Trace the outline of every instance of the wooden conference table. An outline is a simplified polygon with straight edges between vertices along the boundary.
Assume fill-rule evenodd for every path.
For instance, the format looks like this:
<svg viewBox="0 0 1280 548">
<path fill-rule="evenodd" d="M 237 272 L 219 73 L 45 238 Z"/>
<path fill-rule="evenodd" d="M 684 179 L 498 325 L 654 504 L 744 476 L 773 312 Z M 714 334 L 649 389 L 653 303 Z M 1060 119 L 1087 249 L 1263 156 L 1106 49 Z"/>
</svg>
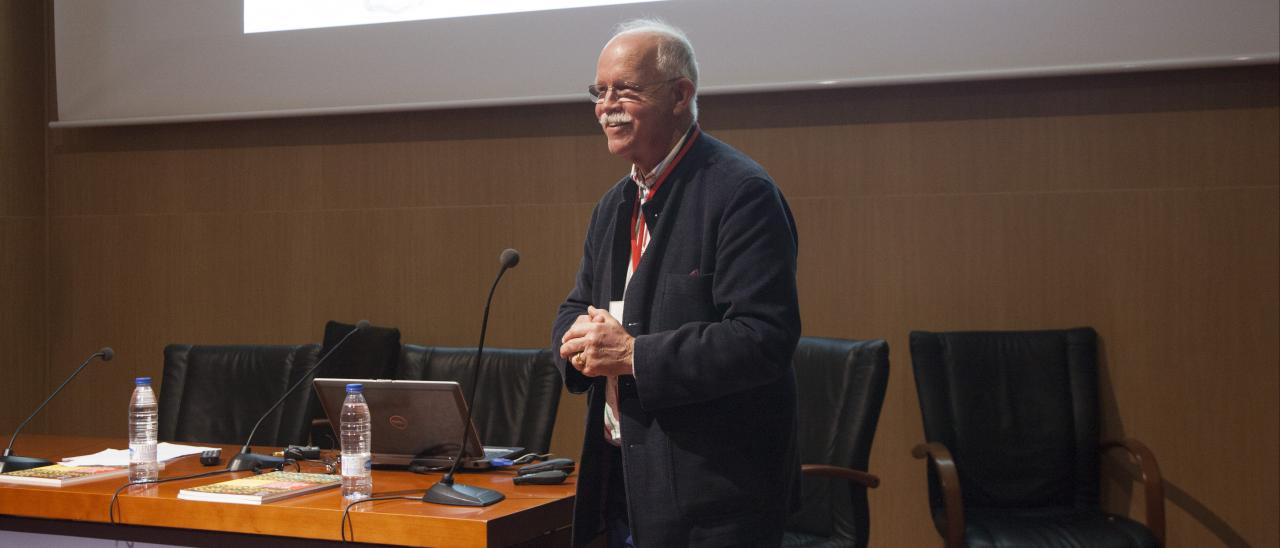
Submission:
<svg viewBox="0 0 1280 548">
<path fill-rule="evenodd" d="M 344 505 L 337 488 L 257 506 L 180 500 L 176 496 L 180 489 L 246 476 L 248 471 L 146 486 L 132 486 L 122 491 L 115 509 L 116 526 L 109 525 L 109 502 L 116 489 L 128 482 L 124 477 L 90 482 L 59 488 L 0 485 L 0 529 L 198 545 L 234 543 L 243 546 L 259 544 L 278 546 L 288 538 L 338 542 Z M 457 474 L 456 482 L 499 490 L 507 499 L 484 508 L 441 506 L 414 500 L 390 500 L 359 504 L 351 509 L 347 540 L 371 543 L 415 546 L 568 546 L 576 474 L 561 485 L 513 485 L 513 470 Z M 55 460 L 124 446 L 124 439 L 23 434 L 17 441 L 14 454 Z M 418 497 L 439 479 L 441 474 L 416 474 L 404 471 L 374 470 L 374 496 L 399 495 Z M 196 455 L 170 461 L 161 473 L 161 479 L 217 470 L 200 464 Z M 211 444 L 192 444 L 222 447 L 224 464 L 238 452 L 236 447 Z M 322 471 L 315 465 L 303 464 L 303 471 Z"/>
</svg>

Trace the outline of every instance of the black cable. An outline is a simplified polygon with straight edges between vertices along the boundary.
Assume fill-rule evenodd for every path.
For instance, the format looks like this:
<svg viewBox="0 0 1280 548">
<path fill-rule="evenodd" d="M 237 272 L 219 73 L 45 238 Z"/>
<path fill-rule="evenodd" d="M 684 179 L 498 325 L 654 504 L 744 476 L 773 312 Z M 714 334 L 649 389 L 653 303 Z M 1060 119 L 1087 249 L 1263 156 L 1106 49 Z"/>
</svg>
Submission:
<svg viewBox="0 0 1280 548">
<path fill-rule="evenodd" d="M 513 460 L 512 459 L 512 464 L 527 464 L 535 460 L 543 461 L 553 456 L 552 453 L 541 454 L 529 453 Z"/>
<path fill-rule="evenodd" d="M 339 461 L 332 458 L 326 459 L 322 455 L 315 458 L 307 458 L 304 451 L 300 448 L 296 447 L 292 447 L 276 454 L 291 460 L 295 466 L 296 472 L 301 472 L 301 463 L 308 463 L 317 464 L 324 467 L 327 473 L 331 474 L 336 473 L 336 466 Z"/>
<path fill-rule="evenodd" d="M 338 474 L 340 466 L 340 459 L 336 458 L 322 458 L 318 459 L 306 459 L 298 461 L 321 466 L 327 474 Z"/>
<path fill-rule="evenodd" d="M 422 496 L 408 496 L 398 495 L 396 496 L 390 496 L 372 497 L 366 498 L 349 503 L 344 510 L 340 526 L 341 540 L 343 543 L 347 542 L 346 534 L 349 518 L 349 514 L 351 507 L 359 504 L 370 502 L 389 500 L 407 500 L 420 501 Z M 355 543 L 354 529 L 354 525 L 352 520 L 351 525 L 351 541 Z"/>
<path fill-rule="evenodd" d="M 119 496 L 122 491 L 130 486 L 139 485 L 149 485 L 181 480 L 196 479 L 231 472 L 227 469 L 219 469 L 219 470 L 184 476 L 179 476 L 164 478 L 160 478 L 153 480 L 146 480 L 134 482 L 129 482 L 117 488 L 111 498 L 109 505 L 109 522 L 113 525 L 116 523 L 114 517 L 114 510 Z"/>
</svg>

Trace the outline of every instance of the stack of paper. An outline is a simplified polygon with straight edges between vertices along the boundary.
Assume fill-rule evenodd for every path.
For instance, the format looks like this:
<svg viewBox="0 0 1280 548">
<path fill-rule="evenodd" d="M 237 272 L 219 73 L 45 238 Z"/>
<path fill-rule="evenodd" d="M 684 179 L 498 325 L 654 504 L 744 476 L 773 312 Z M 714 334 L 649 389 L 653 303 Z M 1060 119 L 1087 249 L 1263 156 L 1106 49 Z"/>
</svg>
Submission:
<svg viewBox="0 0 1280 548">
<path fill-rule="evenodd" d="M 69 457 L 62 460 L 61 464 L 80 466 L 129 466 L 129 451 L 125 449 L 106 449 L 97 453 L 81 456 Z M 213 447 L 206 447 L 182 445 L 163 442 L 158 444 L 157 451 L 157 461 L 163 462 L 213 449 Z"/>
</svg>

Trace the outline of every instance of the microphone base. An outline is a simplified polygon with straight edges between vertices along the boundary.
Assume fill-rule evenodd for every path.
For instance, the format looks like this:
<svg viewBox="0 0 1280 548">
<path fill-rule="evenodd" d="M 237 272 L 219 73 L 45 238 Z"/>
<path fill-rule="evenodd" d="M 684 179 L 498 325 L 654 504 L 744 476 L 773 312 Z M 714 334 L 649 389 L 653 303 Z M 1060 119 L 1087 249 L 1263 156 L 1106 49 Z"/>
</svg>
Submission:
<svg viewBox="0 0 1280 548">
<path fill-rule="evenodd" d="M 280 457 L 250 453 L 240 453 L 233 458 L 228 465 L 227 470 L 232 472 L 243 471 L 254 471 L 255 473 L 265 469 L 277 470 L 281 469 L 285 466 L 287 459 Z"/>
<path fill-rule="evenodd" d="M 36 468 L 54 464 L 49 460 L 41 458 L 15 456 L 12 455 L 0 457 L 0 473 L 11 472 Z"/>
<path fill-rule="evenodd" d="M 443 482 L 436 482 L 423 496 L 423 502 L 445 505 L 478 507 L 483 506 L 489 506 L 505 499 L 505 494 L 489 489 L 461 484 L 447 484 Z"/>
</svg>

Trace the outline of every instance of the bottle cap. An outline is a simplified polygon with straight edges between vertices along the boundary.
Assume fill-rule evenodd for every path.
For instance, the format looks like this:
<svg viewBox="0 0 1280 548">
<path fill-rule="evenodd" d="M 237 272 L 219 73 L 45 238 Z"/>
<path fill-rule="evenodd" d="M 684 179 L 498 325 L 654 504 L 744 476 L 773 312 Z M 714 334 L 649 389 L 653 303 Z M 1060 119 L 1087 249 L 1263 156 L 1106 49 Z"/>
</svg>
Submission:
<svg viewBox="0 0 1280 548">
<path fill-rule="evenodd" d="M 144 385 L 151 385 L 152 381 L 151 377 L 147 376 L 145 377 L 137 377 L 135 380 L 135 385 L 139 386 Z"/>
<path fill-rule="evenodd" d="M 346 392 L 349 393 L 362 392 L 363 388 L 363 383 L 351 383 L 346 385 Z"/>
</svg>

